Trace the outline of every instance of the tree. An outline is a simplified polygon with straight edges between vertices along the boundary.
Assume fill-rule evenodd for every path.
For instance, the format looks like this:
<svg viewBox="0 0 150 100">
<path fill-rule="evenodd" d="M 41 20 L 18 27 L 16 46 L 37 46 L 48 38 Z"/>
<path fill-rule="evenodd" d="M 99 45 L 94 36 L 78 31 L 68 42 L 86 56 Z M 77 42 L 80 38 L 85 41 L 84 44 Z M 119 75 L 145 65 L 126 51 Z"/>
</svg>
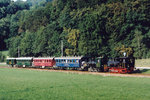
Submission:
<svg viewBox="0 0 150 100">
<path fill-rule="evenodd" d="M 35 33 L 31 33 L 27 31 L 24 36 L 23 39 L 22 39 L 19 47 L 21 56 L 30 56 L 28 57 L 34 56 L 33 51 L 33 44 L 35 40 Z"/>
<path fill-rule="evenodd" d="M 0 52 L 0 62 L 4 62 L 6 58 L 6 56 L 1 53 L 3 52 Z"/>
<path fill-rule="evenodd" d="M 146 54 L 144 54 L 145 52 L 145 44 L 143 42 L 144 37 L 143 37 L 142 33 L 139 29 L 135 29 L 134 31 L 135 33 L 134 34 L 134 38 L 132 44 L 134 48 L 135 54 L 134 52 L 134 57 L 140 58 L 144 57 L 142 56 Z"/>
<path fill-rule="evenodd" d="M 6 45 L 5 41 L 8 37 L 9 33 L 9 28 L 10 22 L 9 17 L 1 19 L 0 20 L 0 50 L 2 50 L 6 49 Z"/>
<path fill-rule="evenodd" d="M 19 54 L 20 56 L 20 52 L 18 52 L 20 44 L 21 38 L 22 40 L 21 36 L 15 36 L 17 37 L 13 37 L 8 40 L 9 52 L 9 56 L 12 57 L 18 57 Z"/>
<path fill-rule="evenodd" d="M 74 56 L 79 54 L 78 47 L 79 36 L 80 34 L 79 30 L 75 29 L 68 29 L 64 28 L 64 32 L 67 32 L 68 34 L 66 37 L 69 44 L 70 42 L 71 47 L 72 46 L 74 47 L 71 49 L 67 48 L 65 51 L 67 55 L 71 55 Z"/>
<path fill-rule="evenodd" d="M 116 49 L 119 54 L 120 52 L 120 56 L 124 56 L 129 57 L 133 56 L 133 49 L 130 47 L 125 47 L 123 44 L 122 47 L 117 47 Z M 125 54 L 124 55 L 124 53 L 125 53 Z"/>
</svg>

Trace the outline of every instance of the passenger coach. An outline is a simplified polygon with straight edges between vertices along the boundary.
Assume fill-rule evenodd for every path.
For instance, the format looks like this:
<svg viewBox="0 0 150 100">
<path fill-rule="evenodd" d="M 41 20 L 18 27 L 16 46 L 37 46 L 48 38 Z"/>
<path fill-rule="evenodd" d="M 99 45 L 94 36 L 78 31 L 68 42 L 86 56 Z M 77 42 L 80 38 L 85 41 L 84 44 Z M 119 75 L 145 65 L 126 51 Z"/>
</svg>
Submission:
<svg viewBox="0 0 150 100">
<path fill-rule="evenodd" d="M 55 59 L 56 63 L 56 67 L 69 68 L 75 68 L 83 70 L 87 70 L 88 68 L 96 65 L 96 63 L 95 63 L 93 58 L 89 57 L 56 57 Z"/>
<path fill-rule="evenodd" d="M 32 65 L 33 57 L 18 57 L 20 58 L 16 58 L 16 66 L 19 67 L 31 67 Z"/>
<path fill-rule="evenodd" d="M 39 67 L 43 68 L 48 67 L 53 67 L 55 63 L 55 62 L 54 58 L 48 57 L 45 58 L 43 57 L 39 58 L 33 58 L 33 66 L 35 67 Z"/>
<path fill-rule="evenodd" d="M 16 58 L 7 58 L 6 60 L 6 64 L 10 66 L 14 67 L 14 66 L 16 63 Z"/>
</svg>

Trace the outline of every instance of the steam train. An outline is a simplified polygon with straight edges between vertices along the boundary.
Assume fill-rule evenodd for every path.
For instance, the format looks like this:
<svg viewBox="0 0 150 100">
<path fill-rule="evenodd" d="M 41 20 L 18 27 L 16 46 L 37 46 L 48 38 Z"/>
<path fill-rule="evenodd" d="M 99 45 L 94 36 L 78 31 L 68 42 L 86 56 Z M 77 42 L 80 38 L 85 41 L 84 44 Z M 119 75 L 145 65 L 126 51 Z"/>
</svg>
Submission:
<svg viewBox="0 0 150 100">
<path fill-rule="evenodd" d="M 25 57 L 11 58 L 7 58 L 6 62 L 7 64 L 8 65 L 14 67 L 26 67 L 41 68 L 58 69 L 68 69 L 84 71 L 97 72 L 103 72 L 120 73 L 132 73 L 134 70 L 135 60 L 134 58 L 126 57 L 115 58 L 99 57 L 89 57 L 84 56 L 80 57 Z"/>
</svg>

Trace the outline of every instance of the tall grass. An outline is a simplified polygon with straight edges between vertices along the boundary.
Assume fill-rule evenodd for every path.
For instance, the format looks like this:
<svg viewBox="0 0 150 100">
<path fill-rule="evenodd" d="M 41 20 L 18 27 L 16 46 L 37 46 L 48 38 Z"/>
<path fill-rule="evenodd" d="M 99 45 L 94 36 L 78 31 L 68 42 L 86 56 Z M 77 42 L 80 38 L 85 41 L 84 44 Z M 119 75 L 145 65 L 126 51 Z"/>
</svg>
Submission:
<svg viewBox="0 0 150 100">
<path fill-rule="evenodd" d="M 138 78 L 116 77 L 105 77 L 97 75 L 84 75 L 67 73 L 55 72 L 41 71 L 37 71 L 22 69 L 4 69 L 0 68 L 0 100 L 149 100 L 150 96 L 150 79 L 146 78 Z"/>
<path fill-rule="evenodd" d="M 135 66 L 138 67 L 150 67 L 150 59 L 139 59 L 135 60 Z"/>
</svg>

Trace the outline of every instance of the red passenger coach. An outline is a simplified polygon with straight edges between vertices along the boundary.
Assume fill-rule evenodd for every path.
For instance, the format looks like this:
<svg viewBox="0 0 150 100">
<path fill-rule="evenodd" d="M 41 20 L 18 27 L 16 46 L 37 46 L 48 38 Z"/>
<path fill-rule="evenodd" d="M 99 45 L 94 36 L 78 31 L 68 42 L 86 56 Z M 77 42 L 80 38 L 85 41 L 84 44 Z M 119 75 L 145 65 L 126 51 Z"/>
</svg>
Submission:
<svg viewBox="0 0 150 100">
<path fill-rule="evenodd" d="M 41 68 L 49 67 L 53 67 L 54 64 L 55 66 L 55 62 L 54 58 L 34 58 L 33 61 L 33 66 L 36 67 L 43 67 Z"/>
</svg>

